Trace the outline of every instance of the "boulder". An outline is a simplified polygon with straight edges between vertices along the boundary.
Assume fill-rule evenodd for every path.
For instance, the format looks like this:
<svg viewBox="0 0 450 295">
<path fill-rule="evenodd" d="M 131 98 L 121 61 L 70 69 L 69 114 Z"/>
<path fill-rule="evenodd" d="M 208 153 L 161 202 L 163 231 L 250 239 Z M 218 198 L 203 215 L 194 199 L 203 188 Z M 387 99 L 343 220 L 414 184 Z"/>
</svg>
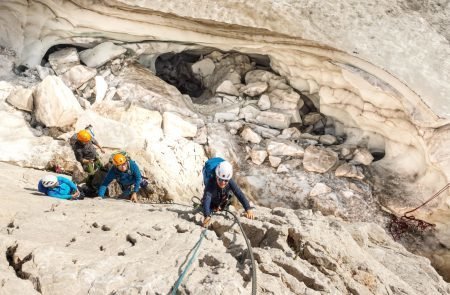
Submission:
<svg viewBox="0 0 450 295">
<path fill-rule="evenodd" d="M 303 124 L 306 126 L 313 125 L 315 124 L 322 119 L 322 115 L 319 113 L 312 112 L 307 114 L 303 117 Z"/>
<path fill-rule="evenodd" d="M 353 153 L 353 157 L 351 161 L 352 164 L 360 164 L 365 165 L 367 166 L 371 164 L 374 158 L 370 152 L 367 148 L 357 148 Z"/>
<path fill-rule="evenodd" d="M 37 86 L 34 92 L 34 102 L 36 119 L 47 127 L 62 127 L 72 125 L 77 119 L 82 110 L 80 105 L 70 89 L 65 85 L 61 78 L 54 76 L 48 76 Z"/>
<path fill-rule="evenodd" d="M 68 70 L 63 74 L 60 76 L 61 78 L 67 86 L 73 90 L 78 88 L 85 83 L 91 79 L 96 76 L 97 72 L 96 69 L 94 69 L 81 65 L 76 65 Z"/>
<path fill-rule="evenodd" d="M 336 144 L 337 140 L 337 138 L 336 137 L 332 135 L 327 134 L 325 135 L 321 135 L 319 138 L 319 142 L 325 145 L 331 145 Z"/>
<path fill-rule="evenodd" d="M 338 177 L 342 177 L 353 178 L 361 180 L 365 177 L 363 173 L 362 172 L 362 168 L 357 166 L 352 165 L 348 163 L 345 163 L 341 165 L 336 169 L 335 174 Z"/>
<path fill-rule="evenodd" d="M 244 119 L 248 122 L 250 122 L 254 121 L 261 111 L 260 112 L 259 108 L 252 104 L 250 104 L 240 109 L 239 116 L 240 119 Z"/>
<path fill-rule="evenodd" d="M 166 137 L 187 137 L 192 138 L 196 136 L 197 132 L 197 126 L 185 119 L 180 115 L 176 113 L 170 112 L 163 112 L 163 130 Z"/>
<path fill-rule="evenodd" d="M 194 74 L 197 74 L 201 76 L 201 77 L 205 77 L 210 75 L 214 72 L 215 66 L 214 62 L 209 58 L 205 58 L 193 64 L 192 65 L 191 67 Z"/>
<path fill-rule="evenodd" d="M 265 95 L 261 95 L 260 99 L 258 101 L 258 106 L 262 111 L 269 110 L 271 107 L 271 103 L 270 99 L 268 95 L 264 94 Z"/>
<path fill-rule="evenodd" d="M 279 129 L 283 129 L 288 128 L 291 122 L 291 116 L 289 115 L 277 112 L 267 111 L 263 111 L 256 117 L 256 121 L 260 123 L 261 124 L 267 125 L 271 127 Z"/>
<path fill-rule="evenodd" d="M 262 139 L 260 135 L 259 135 L 255 132 L 249 127 L 246 127 L 241 133 L 241 137 L 245 140 L 252 143 L 257 144 L 259 144 L 260 143 Z"/>
<path fill-rule="evenodd" d="M 257 165 L 261 165 L 264 161 L 266 158 L 268 154 L 266 150 L 259 147 L 254 147 L 250 152 L 250 156 L 253 163 Z"/>
<path fill-rule="evenodd" d="M 292 127 L 290 128 L 284 129 L 281 134 L 277 136 L 277 138 L 291 140 L 296 140 L 300 139 L 301 135 L 301 133 L 296 127 Z"/>
<path fill-rule="evenodd" d="M 126 52 L 126 48 L 116 45 L 111 42 L 106 42 L 98 45 L 93 48 L 82 51 L 79 55 L 82 62 L 87 66 L 91 68 L 96 68 L 101 66 Z"/>
<path fill-rule="evenodd" d="M 238 91 L 232 82 L 228 80 L 225 80 L 218 86 L 216 90 L 216 94 L 224 94 L 238 97 L 239 96 L 239 92 Z"/>
<path fill-rule="evenodd" d="M 260 95 L 265 92 L 268 88 L 268 84 L 265 82 L 256 82 L 248 84 L 240 89 L 240 92 L 242 92 L 248 96 L 253 97 L 259 96 Z"/>
<path fill-rule="evenodd" d="M 338 154 L 331 150 L 314 146 L 309 146 L 305 149 L 304 154 L 303 165 L 306 170 L 312 172 L 324 173 L 331 169 L 337 162 L 338 158 Z"/>
<path fill-rule="evenodd" d="M 272 139 L 267 141 L 267 150 L 269 155 L 272 156 L 284 156 L 299 157 L 303 157 L 304 153 L 304 149 L 298 145 L 289 141 L 280 139 Z"/>
<path fill-rule="evenodd" d="M 76 48 L 70 47 L 55 52 L 50 54 L 48 58 L 50 64 L 52 68 L 56 73 L 58 75 L 62 75 L 73 67 L 80 64 L 80 60 Z M 43 79 L 41 75 L 41 79 Z"/>
<path fill-rule="evenodd" d="M 32 112 L 33 110 L 33 90 L 28 88 L 18 87 L 7 97 L 6 101 L 13 106 L 21 110 Z"/>
</svg>

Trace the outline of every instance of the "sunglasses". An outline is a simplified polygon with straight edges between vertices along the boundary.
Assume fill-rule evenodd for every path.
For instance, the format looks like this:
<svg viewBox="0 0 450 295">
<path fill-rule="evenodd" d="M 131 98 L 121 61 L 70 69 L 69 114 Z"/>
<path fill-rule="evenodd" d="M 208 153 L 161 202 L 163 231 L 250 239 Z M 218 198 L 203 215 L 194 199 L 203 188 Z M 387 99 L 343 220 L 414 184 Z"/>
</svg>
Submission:
<svg viewBox="0 0 450 295">
<path fill-rule="evenodd" d="M 217 177 L 217 180 L 218 182 L 227 183 L 229 182 L 229 180 L 220 178 L 221 177 Z"/>
</svg>

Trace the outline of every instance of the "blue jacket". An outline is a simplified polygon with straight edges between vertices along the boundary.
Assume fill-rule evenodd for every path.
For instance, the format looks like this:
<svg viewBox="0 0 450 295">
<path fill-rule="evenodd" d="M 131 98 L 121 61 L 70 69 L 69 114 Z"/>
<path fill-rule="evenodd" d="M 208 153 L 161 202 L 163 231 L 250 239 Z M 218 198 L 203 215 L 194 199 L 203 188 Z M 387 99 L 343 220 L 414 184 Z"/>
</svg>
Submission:
<svg viewBox="0 0 450 295">
<path fill-rule="evenodd" d="M 120 184 L 125 191 L 123 192 L 126 194 L 130 194 L 130 186 L 134 184 L 133 192 L 139 192 L 140 185 L 142 178 L 139 168 L 134 160 L 129 160 L 128 163 L 129 166 L 126 172 L 122 172 L 114 166 L 109 170 L 99 189 L 98 194 L 99 196 L 104 197 L 107 187 L 115 178 Z"/>
<path fill-rule="evenodd" d="M 42 185 L 42 181 L 39 181 L 38 186 L 38 190 L 48 196 L 61 199 L 70 199 L 72 194 L 77 191 L 77 187 L 76 184 L 67 178 L 61 176 L 57 176 L 58 184 L 56 187 L 50 188 L 45 187 Z"/>
<path fill-rule="evenodd" d="M 216 181 L 216 177 L 212 177 L 208 182 L 205 188 L 202 200 L 203 210 L 204 216 L 210 216 L 213 209 L 219 207 L 223 201 L 227 200 L 231 191 L 234 194 L 243 206 L 246 211 L 251 208 L 250 207 L 249 203 L 244 194 L 240 189 L 235 181 L 232 178 L 227 185 L 222 189 L 218 186 Z"/>
</svg>

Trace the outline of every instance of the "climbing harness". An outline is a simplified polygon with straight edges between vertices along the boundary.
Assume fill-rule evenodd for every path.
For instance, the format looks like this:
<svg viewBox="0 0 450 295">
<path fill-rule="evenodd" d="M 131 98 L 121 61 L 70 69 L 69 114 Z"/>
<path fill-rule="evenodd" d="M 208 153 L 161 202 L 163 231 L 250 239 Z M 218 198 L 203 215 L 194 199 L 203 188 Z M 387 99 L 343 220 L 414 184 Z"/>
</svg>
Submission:
<svg viewBox="0 0 450 295">
<path fill-rule="evenodd" d="M 394 239 L 394 240 L 398 240 L 405 232 L 417 232 L 421 233 L 428 229 L 432 229 L 436 227 L 436 225 L 414 217 L 411 213 L 426 205 L 441 194 L 448 188 L 450 187 L 450 183 L 446 185 L 426 201 L 417 207 L 404 213 L 403 215 L 399 217 L 394 214 L 393 213 L 391 221 L 388 227 L 390 232 Z"/>
<path fill-rule="evenodd" d="M 199 240 L 197 242 L 192 250 L 192 255 L 188 262 L 186 266 L 179 277 L 174 286 L 172 289 L 172 295 L 176 295 L 176 293 L 187 271 L 193 262 L 197 254 L 199 248 L 203 239 L 206 235 L 206 233 L 207 229 L 204 229 L 201 233 Z"/>
<path fill-rule="evenodd" d="M 248 253 L 251 260 L 252 276 L 252 295 L 256 295 L 257 286 L 257 282 L 256 265 L 250 241 L 248 238 L 238 217 L 226 207 L 227 208 L 221 211 L 226 213 L 221 216 L 228 217 L 228 213 L 229 214 L 234 217 L 234 222 L 232 226 L 237 223 L 245 240 L 247 247 Z M 172 289 L 172 295 L 176 293 L 188 269 L 192 263 L 195 257 L 200 246 L 202 240 L 206 233 L 207 229 L 204 229 L 201 234 L 200 238 L 195 245 L 193 249 L 193 254 L 190 259 L 185 268 L 178 279 L 174 285 Z M 192 200 L 194 210 L 191 212 L 195 214 L 200 211 L 202 207 L 202 202 L 198 197 L 194 197 L 190 199 Z M 152 203 L 150 204 L 167 205 L 179 205 L 192 208 L 191 206 L 184 204 L 183 203 L 171 203 Z M 218 212 L 215 212 L 214 215 L 222 215 Z"/>
</svg>

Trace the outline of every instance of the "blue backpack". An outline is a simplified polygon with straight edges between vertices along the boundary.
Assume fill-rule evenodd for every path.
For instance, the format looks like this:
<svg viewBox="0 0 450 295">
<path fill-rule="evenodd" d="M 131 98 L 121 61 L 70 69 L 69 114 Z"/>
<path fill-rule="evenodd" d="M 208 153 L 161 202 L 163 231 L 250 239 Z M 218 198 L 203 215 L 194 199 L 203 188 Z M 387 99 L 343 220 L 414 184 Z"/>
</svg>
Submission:
<svg viewBox="0 0 450 295">
<path fill-rule="evenodd" d="M 215 175 L 215 170 L 216 168 L 220 163 L 225 161 L 225 160 L 219 157 L 213 157 L 215 158 L 208 159 L 205 163 L 202 171 L 203 177 L 203 181 L 205 186 L 206 186 L 210 179 L 214 177 Z"/>
</svg>

